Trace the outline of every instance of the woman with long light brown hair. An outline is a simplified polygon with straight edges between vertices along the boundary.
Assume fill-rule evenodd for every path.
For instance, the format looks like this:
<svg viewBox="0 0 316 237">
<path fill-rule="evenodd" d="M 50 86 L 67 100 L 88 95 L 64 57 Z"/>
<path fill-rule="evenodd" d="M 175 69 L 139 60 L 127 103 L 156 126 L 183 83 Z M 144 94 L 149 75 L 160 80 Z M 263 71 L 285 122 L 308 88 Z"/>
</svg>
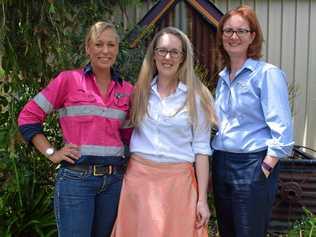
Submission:
<svg viewBox="0 0 316 237">
<path fill-rule="evenodd" d="M 140 237 L 163 237 L 167 236 L 196 237 L 207 236 L 207 225 L 210 215 L 207 200 L 207 189 L 209 165 L 207 156 L 211 154 L 210 145 L 210 139 L 211 123 L 215 120 L 212 103 L 212 97 L 208 90 L 195 75 L 193 68 L 193 52 L 191 44 L 187 36 L 181 31 L 172 27 L 167 27 L 156 34 L 148 48 L 135 88 L 133 99 L 131 118 L 132 123 L 135 127 L 132 136 L 130 147 L 132 155 L 124 178 L 117 220 L 112 233 L 113 237 L 135 236 Z"/>
</svg>

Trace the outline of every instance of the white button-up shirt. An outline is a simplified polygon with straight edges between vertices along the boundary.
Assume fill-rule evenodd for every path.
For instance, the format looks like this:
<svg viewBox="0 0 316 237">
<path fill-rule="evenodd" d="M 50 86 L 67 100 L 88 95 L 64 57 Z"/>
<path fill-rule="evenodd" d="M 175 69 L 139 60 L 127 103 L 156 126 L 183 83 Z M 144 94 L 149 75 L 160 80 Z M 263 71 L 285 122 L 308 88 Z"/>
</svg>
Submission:
<svg viewBox="0 0 316 237">
<path fill-rule="evenodd" d="M 197 106 L 197 126 L 194 127 L 190 119 L 187 106 L 183 106 L 187 96 L 187 89 L 186 85 L 180 82 L 175 92 L 167 97 L 161 98 L 157 89 L 157 78 L 151 84 L 151 92 L 148 105 L 148 113 L 138 127 L 134 129 L 131 140 L 130 147 L 130 152 L 138 154 L 144 158 L 158 162 L 176 163 L 181 162 L 195 162 L 195 154 L 200 154 L 211 155 L 210 142 L 211 126 L 207 121 L 199 101 L 199 96 L 196 96 Z"/>
</svg>

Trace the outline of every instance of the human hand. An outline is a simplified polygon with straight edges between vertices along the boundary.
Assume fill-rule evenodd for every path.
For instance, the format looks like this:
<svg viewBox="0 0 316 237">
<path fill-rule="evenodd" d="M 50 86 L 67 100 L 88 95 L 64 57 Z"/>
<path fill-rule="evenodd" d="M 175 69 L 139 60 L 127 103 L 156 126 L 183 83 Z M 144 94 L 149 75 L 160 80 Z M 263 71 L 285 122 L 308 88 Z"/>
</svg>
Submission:
<svg viewBox="0 0 316 237">
<path fill-rule="evenodd" d="M 278 158 L 273 156 L 267 155 L 263 161 L 261 167 L 262 171 L 266 177 L 267 178 L 268 178 L 273 168 L 275 167 L 279 160 Z"/>
<path fill-rule="evenodd" d="M 208 224 L 208 223 L 210 216 L 210 211 L 208 206 L 207 201 L 198 201 L 196 211 L 196 228 L 200 228 Z"/>
<path fill-rule="evenodd" d="M 48 158 L 54 163 L 57 164 L 64 160 L 69 163 L 74 164 L 76 159 L 77 161 L 80 157 L 80 153 L 79 148 L 77 145 L 71 144 L 66 144 L 64 147 L 57 151 L 52 155 Z"/>
<path fill-rule="evenodd" d="M 270 174 L 270 172 L 269 171 L 265 169 L 261 166 L 262 171 L 264 174 L 266 178 L 268 178 Z"/>
</svg>

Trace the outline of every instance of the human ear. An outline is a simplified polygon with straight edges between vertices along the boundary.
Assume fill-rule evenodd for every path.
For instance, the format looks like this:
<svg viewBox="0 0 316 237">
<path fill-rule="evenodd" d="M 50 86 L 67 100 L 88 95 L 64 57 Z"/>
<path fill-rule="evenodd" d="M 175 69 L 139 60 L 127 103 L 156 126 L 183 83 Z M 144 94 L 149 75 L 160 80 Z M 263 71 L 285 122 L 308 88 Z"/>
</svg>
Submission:
<svg viewBox="0 0 316 237">
<path fill-rule="evenodd" d="M 251 43 L 252 43 L 256 36 L 256 32 L 251 32 Z"/>
</svg>

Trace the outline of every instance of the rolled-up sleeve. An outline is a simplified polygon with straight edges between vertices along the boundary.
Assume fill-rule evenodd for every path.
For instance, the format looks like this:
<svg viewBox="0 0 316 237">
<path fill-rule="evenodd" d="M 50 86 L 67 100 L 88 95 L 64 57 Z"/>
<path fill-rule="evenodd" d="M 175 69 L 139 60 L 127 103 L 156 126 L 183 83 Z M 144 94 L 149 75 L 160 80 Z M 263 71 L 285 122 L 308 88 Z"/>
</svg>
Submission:
<svg viewBox="0 0 316 237">
<path fill-rule="evenodd" d="M 195 126 L 193 126 L 193 139 L 192 144 L 193 152 L 196 156 L 198 154 L 208 155 L 212 155 L 212 151 L 210 146 L 211 130 L 211 125 L 207 119 L 204 111 L 203 110 L 199 101 L 199 99 L 197 99 L 197 122 Z"/>
</svg>

